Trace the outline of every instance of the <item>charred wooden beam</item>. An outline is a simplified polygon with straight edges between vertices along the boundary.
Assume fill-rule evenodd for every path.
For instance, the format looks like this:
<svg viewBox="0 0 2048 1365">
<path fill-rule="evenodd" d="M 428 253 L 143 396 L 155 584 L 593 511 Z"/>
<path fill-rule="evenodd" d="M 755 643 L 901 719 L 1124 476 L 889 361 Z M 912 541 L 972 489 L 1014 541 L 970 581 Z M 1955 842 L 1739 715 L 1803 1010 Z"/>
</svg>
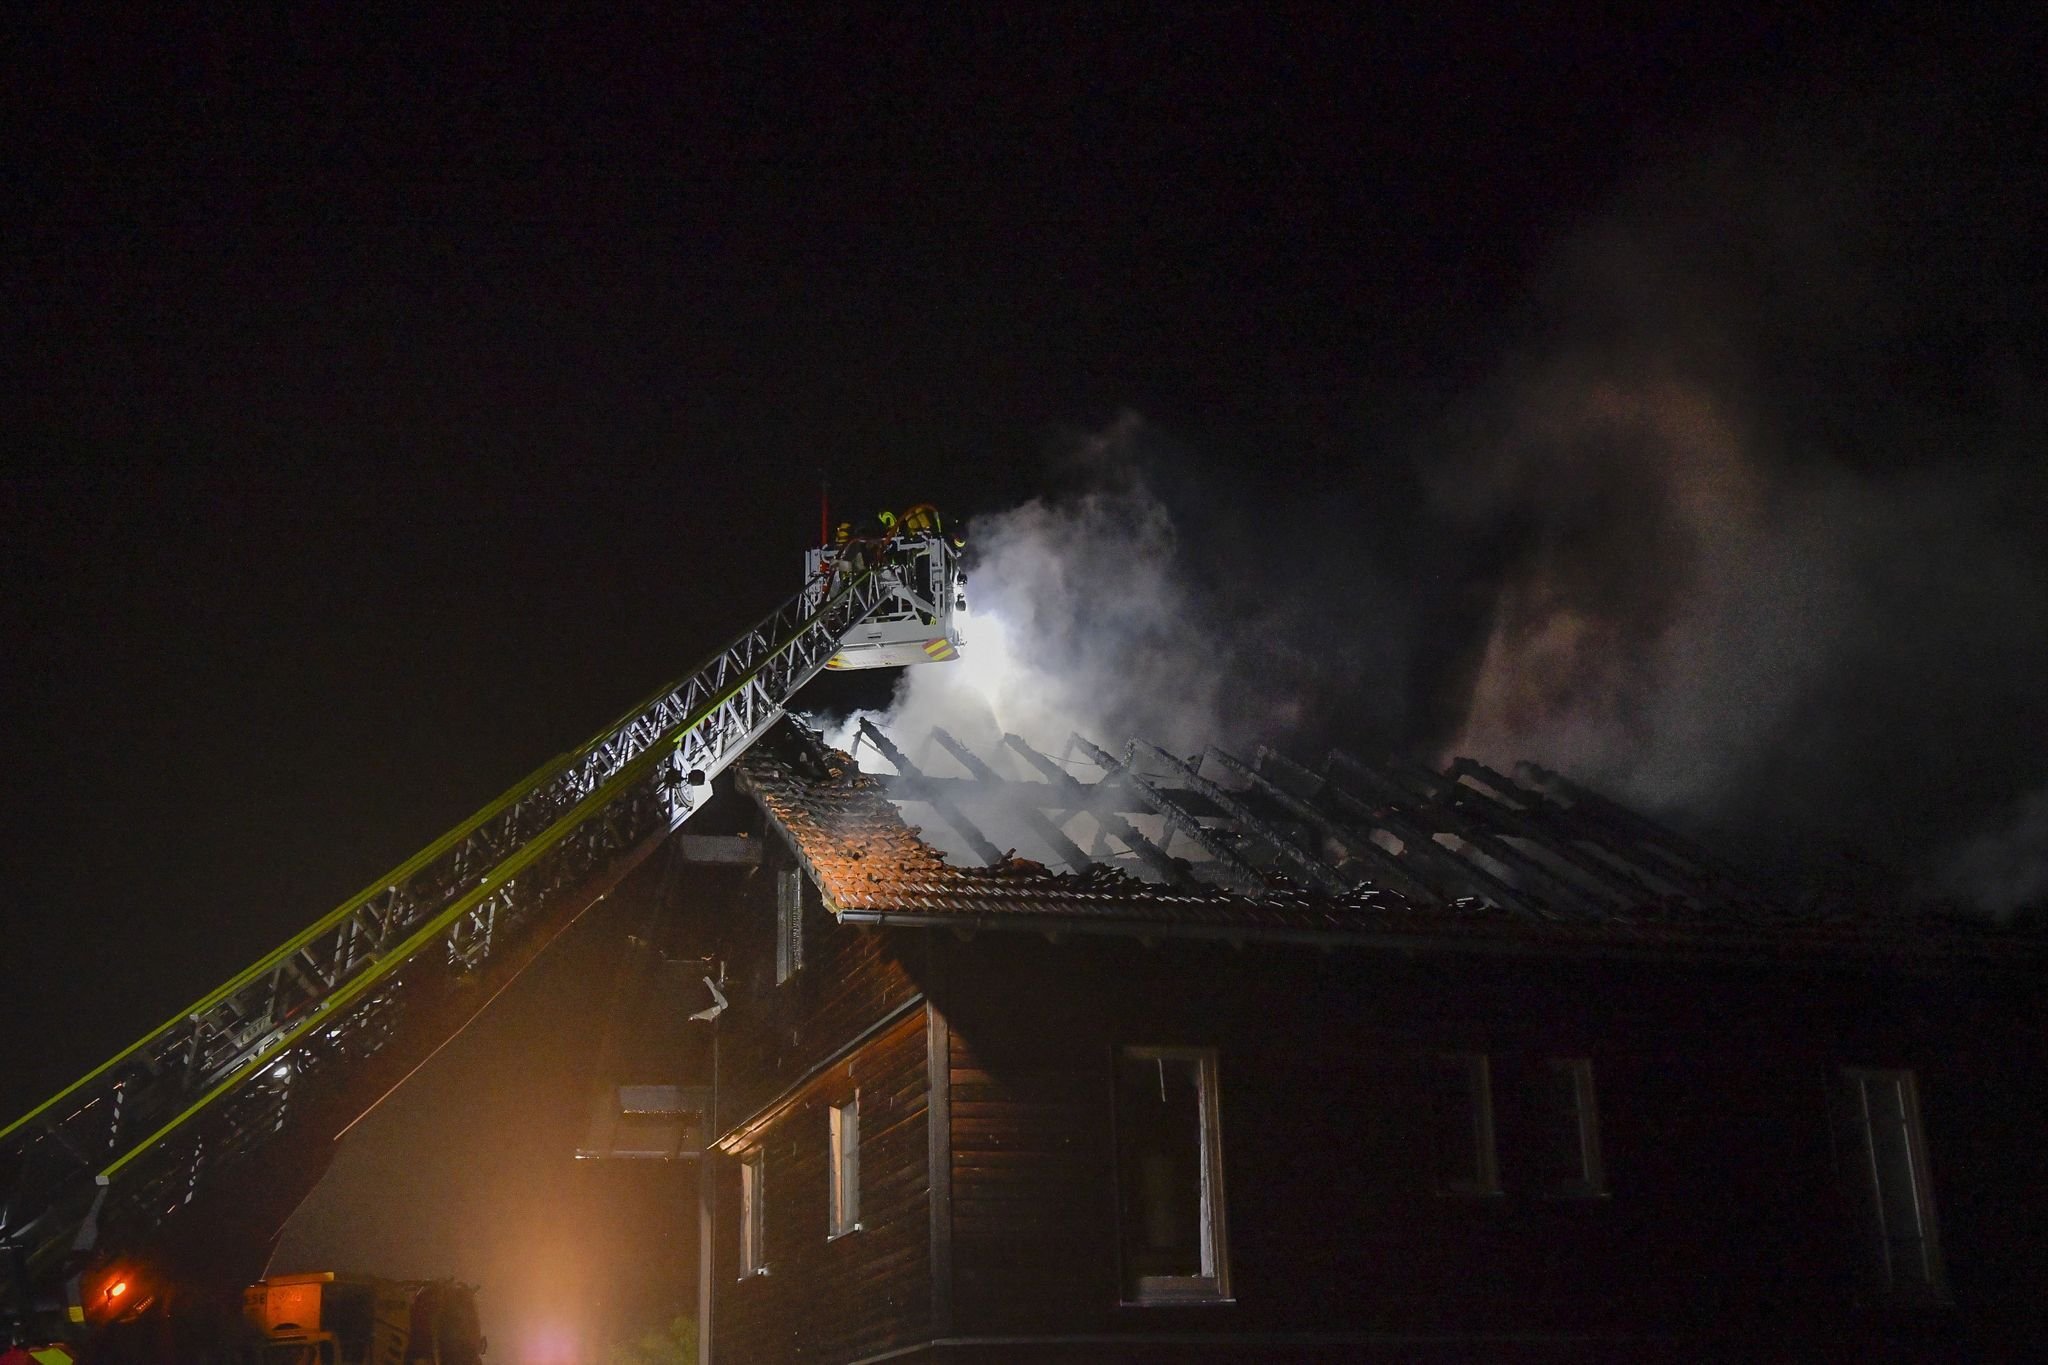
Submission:
<svg viewBox="0 0 2048 1365">
<path fill-rule="evenodd" d="M 1573 803 L 1565 812 L 1568 818 L 1607 831 L 1630 847 L 1655 853 L 1663 862 L 1698 879 L 1705 877 L 1715 900 L 1727 908 L 1771 918 L 1783 912 L 1758 891 L 1746 874 L 1682 835 L 1550 769 L 1526 761 L 1517 765 L 1517 772 L 1526 770 L 1535 782 L 1569 796 Z"/>
<path fill-rule="evenodd" d="M 1078 873 L 1086 871 L 1094 863 L 1084 851 L 1035 805 L 1027 804 L 1019 808 L 1027 823 L 1058 857 Z M 1008 788 L 1019 784 L 1008 783 L 975 754 L 943 728 L 934 726 L 931 731 L 932 739 L 943 747 L 979 781 L 991 787 L 1003 787 L 1006 800 L 1010 797 Z"/>
<path fill-rule="evenodd" d="M 1319 809 L 1284 789 L 1237 757 L 1213 746 L 1207 752 L 1209 757 L 1231 772 L 1249 782 L 1270 800 L 1317 832 L 1319 836 L 1345 850 L 1347 854 L 1372 867 L 1377 877 L 1399 893 L 1425 904 L 1441 904 L 1445 897 L 1371 838 L 1340 825 Z"/>
<path fill-rule="evenodd" d="M 1571 822 L 1564 811 L 1542 794 L 1530 791 L 1474 759 L 1458 758 L 1449 765 L 1449 775 L 1464 779 L 1458 786 L 1483 803 L 1496 821 L 1541 845 L 1546 851 L 1609 886 L 1628 903 L 1641 903 L 1663 894 L 1649 881 L 1652 876 L 1676 893 L 1690 894 L 1686 885 L 1667 874 L 1642 866 L 1639 858 Z M 1598 850 L 1598 855 L 1584 851 L 1586 843 Z"/>
<path fill-rule="evenodd" d="M 1510 842 L 1510 835 L 1530 839 L 1552 857 L 1558 856 L 1547 834 L 1520 831 L 1502 818 L 1506 807 L 1479 803 L 1476 793 L 1459 782 L 1413 762 L 1395 756 L 1378 770 L 1382 775 L 1410 791 L 1424 803 L 1424 810 L 1449 832 L 1465 840 L 1537 885 L 1559 907 L 1604 915 L 1617 908 L 1642 903 L 1641 890 L 1628 889 L 1616 894 L 1605 881 L 1591 878 L 1592 886 L 1579 884 L 1526 849 Z M 1345 754 L 1336 757 L 1349 762 L 1353 771 L 1364 771 L 1366 766 Z"/>
<path fill-rule="evenodd" d="M 1434 835 L 1449 834 L 1488 859 L 1518 875 L 1520 881 L 1514 886 L 1524 903 L 1544 914 L 1571 914 L 1584 911 L 1585 895 L 1487 830 L 1451 811 L 1426 784 L 1412 787 L 1340 750 L 1331 750 L 1327 764 L 1363 785 L 1376 800 L 1402 808 L 1412 820 L 1428 828 L 1429 842 L 1442 850 Z M 1462 858 L 1469 865 L 1478 866 L 1472 858 Z"/>
<path fill-rule="evenodd" d="M 1236 883 L 1255 899 L 1267 890 L 1265 877 L 1214 831 L 1202 825 L 1199 820 L 1176 804 L 1171 793 L 1135 770 L 1131 762 L 1137 741 L 1133 741 L 1125 759 L 1120 760 L 1076 733 L 1072 740 L 1109 778 L 1122 777 L 1145 799 L 1170 827 L 1190 837 L 1212 858 L 1228 880 Z"/>
<path fill-rule="evenodd" d="M 1278 860 L 1292 868 L 1320 890 L 1333 895 L 1343 895 L 1349 888 L 1349 882 L 1321 859 L 1309 853 L 1261 819 L 1245 804 L 1228 791 L 1202 777 L 1194 766 L 1150 742 L 1133 740 L 1133 746 L 1142 748 L 1169 765 L 1180 779 L 1215 804 L 1242 827 L 1268 844 Z"/>
<path fill-rule="evenodd" d="M 1129 849 L 1171 882 L 1188 885 L 1193 879 L 1185 866 L 1173 859 L 1114 810 L 1102 809 L 1091 800 L 1102 784 L 1092 788 L 1081 783 L 1050 757 L 1038 751 L 1015 733 L 1005 733 L 1004 742 L 1047 778 L 1048 782 L 1066 794 L 1072 807 L 1096 817 L 1106 835 L 1112 835 L 1123 842 Z"/>
<path fill-rule="evenodd" d="M 1508 908 L 1551 917 L 1547 909 L 1479 864 L 1458 856 L 1435 841 L 1433 833 L 1409 820 L 1395 807 L 1376 808 L 1335 784 L 1305 769 L 1266 746 L 1259 747 L 1258 762 L 1262 770 L 1270 768 L 1289 774 L 1296 781 L 1311 784 L 1314 799 L 1327 800 L 1336 812 L 1356 824 L 1365 838 L 1374 828 L 1383 829 L 1400 840 L 1404 848 L 1400 857 L 1426 868 L 1445 881 L 1447 887 L 1455 887 Z"/>
<path fill-rule="evenodd" d="M 960 810 L 951 800 L 933 795 L 927 798 L 938 812 L 962 837 L 986 865 L 993 866 L 1004 861 L 1004 854 Z M 922 779 L 924 775 L 910 759 L 877 727 L 864 718 L 858 723 L 861 731 L 885 758 L 905 776 Z"/>
<path fill-rule="evenodd" d="M 1065 792 L 1042 782 L 1012 780 L 997 784 L 970 777 L 947 777 L 924 772 L 919 776 L 882 772 L 874 775 L 892 800 L 934 803 L 934 798 L 951 801 L 968 813 L 985 804 L 1040 810 L 1057 818 L 1075 810 L 1073 799 Z M 1130 815 L 1150 814 L 1152 808 L 1133 791 L 1118 783 L 1093 796 L 1094 809 Z M 1197 793 L 1187 792 L 1182 803 L 1206 818 L 1223 814 Z M 1094 785 L 1084 789 L 1096 793 Z"/>
</svg>

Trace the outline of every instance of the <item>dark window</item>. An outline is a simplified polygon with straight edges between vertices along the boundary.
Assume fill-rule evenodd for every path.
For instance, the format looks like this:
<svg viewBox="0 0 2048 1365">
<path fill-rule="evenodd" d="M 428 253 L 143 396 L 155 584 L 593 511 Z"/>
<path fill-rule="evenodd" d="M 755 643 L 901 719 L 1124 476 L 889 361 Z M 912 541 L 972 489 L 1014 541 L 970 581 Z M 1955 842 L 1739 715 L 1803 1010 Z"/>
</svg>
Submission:
<svg viewBox="0 0 2048 1365">
<path fill-rule="evenodd" d="M 1529 1075 L 1531 1176 L 1538 1192 L 1555 1196 L 1595 1196 L 1605 1193 L 1591 1059 L 1553 1056 L 1542 1060 Z"/>
<path fill-rule="evenodd" d="M 1491 1090 L 1491 1067 L 1485 1053 L 1438 1053 L 1427 1060 L 1433 1167 L 1436 1188 L 1440 1193 L 1455 1195 L 1496 1195 L 1500 1190 Z"/>
<path fill-rule="evenodd" d="M 1915 1078 L 1912 1071 L 1845 1067 L 1839 1074 L 1836 1091 L 1837 1129 L 1845 1183 L 1862 1221 L 1870 1282 L 1880 1290 L 1903 1298 L 1938 1299 L 1946 1296 L 1924 1137 L 1920 1125 Z"/>
<path fill-rule="evenodd" d="M 1126 1301 L 1141 1303 L 1220 1299 L 1228 1296 L 1215 1054 L 1210 1048 L 1122 1048 L 1117 1057 L 1116 1112 L 1123 1282 Z"/>
</svg>

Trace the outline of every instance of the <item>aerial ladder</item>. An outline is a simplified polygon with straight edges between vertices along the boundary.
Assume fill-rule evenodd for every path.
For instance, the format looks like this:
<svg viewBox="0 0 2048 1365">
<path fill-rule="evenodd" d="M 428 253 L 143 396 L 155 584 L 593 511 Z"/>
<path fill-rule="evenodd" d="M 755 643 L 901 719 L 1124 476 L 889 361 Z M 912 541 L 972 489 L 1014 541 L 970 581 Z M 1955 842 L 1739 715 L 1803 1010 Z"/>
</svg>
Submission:
<svg viewBox="0 0 2048 1365">
<path fill-rule="evenodd" d="M 782 717 L 802 688 L 826 668 L 857 669 L 952 659 L 960 647 L 966 606 L 959 542 L 924 505 L 870 535 L 842 535 L 807 554 L 804 587 L 686 678 L 647 697 L 575 751 L 558 756 L 415 855 L 111 1059 L 0 1130 L 0 1352 L 12 1343 L 81 1342 L 192 1284 L 224 1290 L 254 1280 L 290 1213 L 325 1171 L 336 1136 L 454 1035 L 581 913 L 699 808 L 713 780 Z"/>
</svg>

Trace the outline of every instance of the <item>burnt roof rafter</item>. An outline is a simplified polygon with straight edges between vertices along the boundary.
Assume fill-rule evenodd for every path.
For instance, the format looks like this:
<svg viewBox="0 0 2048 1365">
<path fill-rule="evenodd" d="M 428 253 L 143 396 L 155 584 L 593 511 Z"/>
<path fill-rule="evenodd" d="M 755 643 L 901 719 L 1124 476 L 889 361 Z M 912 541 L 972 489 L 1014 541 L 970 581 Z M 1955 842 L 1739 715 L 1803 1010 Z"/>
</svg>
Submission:
<svg viewBox="0 0 2048 1365">
<path fill-rule="evenodd" d="M 1377 807 L 1319 775 L 1313 773 L 1264 745 L 1257 751 L 1260 770 L 1273 769 L 1311 788 L 1316 803 L 1327 803 L 1332 812 L 1362 831 L 1384 830 L 1401 844 L 1400 857 L 1426 869 L 1447 886 L 1509 908 L 1553 919 L 1553 913 L 1484 866 L 1456 854 L 1435 840 L 1434 832 L 1407 818 L 1398 807 L 1383 805 Z"/>
<path fill-rule="evenodd" d="M 1511 843 L 1486 812 L 1473 811 L 1458 800 L 1459 784 L 1397 757 L 1380 766 L 1370 765 L 1338 749 L 1329 754 L 1330 766 L 1396 800 L 1407 799 L 1418 818 L 1466 843 L 1516 875 L 1520 884 L 1556 908 L 1563 909 L 1586 902 L 1612 900 L 1604 892 L 1579 885 L 1531 853 Z"/>
<path fill-rule="evenodd" d="M 1337 822 L 1328 813 L 1283 788 L 1243 760 L 1213 745 L 1207 752 L 1207 757 L 1252 786 L 1270 801 L 1309 827 L 1324 839 L 1345 850 L 1351 858 L 1371 868 L 1366 879 L 1382 881 L 1401 894 L 1426 904 L 1439 904 L 1447 897 L 1369 836 Z"/>
<path fill-rule="evenodd" d="M 922 777 L 908 777 L 898 773 L 880 772 L 875 775 L 895 800 L 928 802 L 934 796 L 951 801 L 969 811 L 989 802 L 1031 806 L 1040 810 L 1069 816 L 1079 809 L 1070 793 L 1049 783 L 1028 779 L 1018 779 L 947 776 L 924 771 Z M 1110 782 L 1083 782 L 1080 787 L 1089 794 L 1089 809 L 1094 812 L 1111 812 L 1128 816 L 1152 814 L 1152 807 L 1132 788 L 1120 781 Z M 1214 818 L 1223 814 L 1205 797 L 1191 790 L 1179 793 L 1181 803 L 1203 819 Z M 1060 760 L 1047 756 L 1047 761 L 1058 764 Z"/>
<path fill-rule="evenodd" d="M 1236 883 L 1247 895 L 1256 898 L 1266 893 L 1266 878 L 1229 843 L 1178 804 L 1169 790 L 1136 771 L 1132 764 L 1137 742 L 1132 740 L 1125 758 L 1120 760 L 1076 733 L 1071 741 L 1105 773 L 1104 782 L 1120 777 L 1131 786 L 1171 828 L 1187 836 L 1209 854 L 1226 880 Z"/>
<path fill-rule="evenodd" d="M 932 792 L 924 797 L 944 819 L 955 829 L 983 862 L 990 864 L 1001 862 L 1005 856 L 949 797 Z M 866 718 L 859 721 L 860 732 L 903 776 L 923 782 L 925 776 L 900 748 Z"/>
<path fill-rule="evenodd" d="M 1168 765 L 1189 788 L 1205 796 L 1227 815 L 1269 847 L 1276 859 L 1325 893 L 1339 896 L 1350 889 L 1351 882 L 1325 862 L 1276 829 L 1232 793 L 1201 776 L 1197 767 L 1153 743 L 1134 740 L 1131 745 L 1145 750 Z"/>
<path fill-rule="evenodd" d="M 1702 899 L 1765 918 L 1774 918 L 1780 912 L 1756 892 L 1746 875 L 1701 846 L 1642 815 L 1551 770 L 1526 761 L 1517 765 L 1517 772 L 1526 772 L 1535 783 L 1571 799 L 1566 815 L 1577 829 L 1587 830 L 1641 861 L 1646 854 L 1657 861 L 1650 865 L 1662 875 L 1681 879 Z"/>
<path fill-rule="evenodd" d="M 969 777 L 935 780 L 904 758 L 897 777 L 868 773 L 809 733 L 759 746 L 739 764 L 740 784 L 786 838 L 834 916 L 869 926 L 1123 935 L 1149 942 L 1166 937 L 1501 952 L 1668 954 L 1820 954 L 1994 961 L 2005 945 L 1998 935 L 1882 916 L 1779 907 L 1673 832 L 1539 769 L 1517 767 L 1517 781 L 1469 760 L 1436 774 L 1376 764 L 1365 778 L 1340 758 L 1318 775 L 1263 747 L 1254 764 L 1214 748 L 1185 758 L 1145 741 L 1131 741 L 1122 758 L 1073 736 L 1066 752 L 1094 759 L 1103 776 L 1071 771 L 1014 734 L 1003 743 L 1024 762 L 1003 775 L 950 734 L 932 734 Z M 988 856 L 995 846 L 982 837 L 983 865 L 953 861 L 904 820 L 904 802 L 927 802 L 938 784 L 995 834 L 1039 835 L 1025 855 Z M 1090 814 L 1105 851 L 1091 857 L 1067 832 L 1074 813 Z M 1156 818 L 1189 841 L 1178 858 L 1146 836 Z M 1545 888 L 1529 869 L 1487 847 L 1519 853 L 1553 879 Z M 1141 829 L 1118 812 L 1128 802 L 1146 806 Z M 1076 867 L 1054 872 L 1040 846 Z M 1164 876 L 1135 875 L 1140 858 Z"/>
<path fill-rule="evenodd" d="M 1462 758 L 1452 761 L 1447 774 L 1459 790 L 1459 800 L 1469 803 L 1476 801 L 1489 817 L 1510 831 L 1535 842 L 1551 854 L 1605 884 L 1626 903 L 1638 903 L 1687 890 L 1684 884 L 1666 872 L 1646 866 L 1579 825 L 1544 795 L 1525 788 L 1475 760 Z M 1690 889 L 1696 894 L 1706 890 L 1695 883 Z"/>
<path fill-rule="evenodd" d="M 1106 809 L 1100 798 L 1108 793 L 1102 789 L 1108 784 L 1084 785 L 1055 760 L 1032 747 L 1020 735 L 1005 733 L 1004 742 L 1047 778 L 1049 783 L 1066 794 L 1074 808 L 1094 817 L 1105 833 L 1118 839 L 1171 883 L 1186 885 L 1195 880 L 1185 864 L 1173 858 L 1113 809 Z M 1070 736 L 1070 747 L 1079 736 Z"/>
<path fill-rule="evenodd" d="M 1021 808 L 1024 819 L 1060 860 L 1076 872 L 1085 872 L 1094 862 L 1037 804 L 1023 804 Z M 1003 789 L 1007 798 L 1010 788 L 1023 784 L 1009 783 L 969 749 L 943 728 L 934 726 L 931 731 L 931 738 L 945 749 L 978 781 L 989 787 Z"/>
</svg>

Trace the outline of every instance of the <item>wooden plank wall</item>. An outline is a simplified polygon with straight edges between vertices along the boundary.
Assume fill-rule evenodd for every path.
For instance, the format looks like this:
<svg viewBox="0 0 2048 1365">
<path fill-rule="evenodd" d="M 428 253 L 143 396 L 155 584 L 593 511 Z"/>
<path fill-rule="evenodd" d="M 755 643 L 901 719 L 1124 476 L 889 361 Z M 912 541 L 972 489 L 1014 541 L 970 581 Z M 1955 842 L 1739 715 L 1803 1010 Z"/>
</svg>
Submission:
<svg viewBox="0 0 2048 1365">
<path fill-rule="evenodd" d="M 925 1013 L 918 1009 L 811 1083 L 753 1139 L 764 1157 L 766 1275 L 737 1278 L 737 1182 L 733 1160 L 721 1158 L 716 1243 L 714 1334 L 716 1360 L 730 1362 L 855 1359 L 931 1337 L 930 1215 L 928 1201 L 928 1076 Z M 860 1230 L 828 1241 L 828 1109 L 849 1099 L 857 1087 L 860 1095 Z"/>
<path fill-rule="evenodd" d="M 2021 1076 L 2048 1061 L 2040 1004 L 2022 1005 L 2023 985 L 1864 978 L 1837 970 L 1738 964 L 1515 960 L 1071 942 L 988 935 L 941 950 L 932 1002 L 949 1020 L 955 1333 L 966 1336 L 1048 1333 L 1551 1332 L 1642 1333 L 1746 1322 L 1754 1335 L 1820 1338 L 1874 1321 L 1856 1305 L 1860 1232 L 1840 1208 L 1823 1087 L 1844 1061 L 1918 1069 L 1943 1232 L 1958 1302 L 2003 1322 L 2036 1312 L 2021 1277 L 2048 1271 L 2043 1147 L 2022 1132 L 2048 1115 L 2048 1096 Z M 1111 1059 L 1118 1044 L 1212 1045 L 1218 1049 L 1233 1305 L 1141 1309 L 1119 1305 Z M 1492 1057 L 1502 1195 L 1444 1196 L 1431 1177 L 1429 1109 L 1417 1064 L 1437 1050 L 1480 1050 Z M 1609 1196 L 1550 1198 L 1531 1183 L 1528 1084 L 1551 1055 L 1593 1058 Z M 1976 1007 L 1944 1008 L 1953 992 Z"/>
<path fill-rule="evenodd" d="M 768 832 L 763 866 L 720 917 L 712 948 L 728 965 L 730 1009 L 721 1020 L 717 1130 L 723 1132 L 754 1114 L 890 1013 L 918 999 L 921 989 L 908 968 L 925 957 L 928 937 L 916 931 L 884 930 L 843 925 L 824 909 L 815 884 L 803 879 L 804 966 L 785 982 L 776 984 L 776 885 L 778 873 L 796 864 L 781 836 Z"/>
<path fill-rule="evenodd" d="M 763 868 L 716 916 L 711 949 L 730 964 L 732 1008 L 720 1022 L 720 1132 L 794 1091 L 795 1103 L 767 1126 L 770 1276 L 736 1282 L 737 1175 L 729 1158 L 714 1163 L 714 1329 L 722 1361 L 845 1360 L 942 1336 L 1112 1335 L 1171 1340 L 1327 1332 L 1644 1331 L 1738 1320 L 1822 1337 L 1853 1317 L 1854 1249 L 1840 1222 L 1822 1083 L 1840 1062 L 1917 1067 L 1957 1304 L 2019 1320 L 2048 1269 L 2048 1149 L 2032 1139 L 2048 1121 L 2048 1090 L 2031 1083 L 2048 1061 L 2040 1000 L 2028 987 L 1792 964 L 1520 959 L 1072 939 L 868 930 L 837 924 L 805 881 L 806 966 L 788 983 L 775 984 L 775 872 L 791 855 L 773 834 Z M 1119 1302 L 1111 1062 L 1118 1044 L 1210 1045 L 1218 1048 L 1234 1305 L 1126 1309 Z M 1593 1057 L 1610 1198 L 1541 1199 L 1521 1181 L 1516 1085 L 1552 1054 Z M 1486 1051 L 1494 1060 L 1503 1196 L 1445 1198 L 1431 1187 L 1414 1060 L 1440 1049 Z M 863 1087 L 864 1231 L 826 1243 L 826 1108 Z M 926 1135 L 937 1080 L 950 1159 Z"/>
<path fill-rule="evenodd" d="M 1005 1047 L 1003 1039 L 986 1037 L 981 1045 L 953 1031 L 948 1056 L 951 1107 L 954 1306 L 957 1329 L 983 1335 L 1072 1329 L 1076 1304 L 1098 1304 L 1115 1282 L 1113 1157 L 1105 1107 L 1107 1078 L 1080 1036 L 1045 1029 L 1033 1034 L 1033 1047 Z"/>
</svg>

